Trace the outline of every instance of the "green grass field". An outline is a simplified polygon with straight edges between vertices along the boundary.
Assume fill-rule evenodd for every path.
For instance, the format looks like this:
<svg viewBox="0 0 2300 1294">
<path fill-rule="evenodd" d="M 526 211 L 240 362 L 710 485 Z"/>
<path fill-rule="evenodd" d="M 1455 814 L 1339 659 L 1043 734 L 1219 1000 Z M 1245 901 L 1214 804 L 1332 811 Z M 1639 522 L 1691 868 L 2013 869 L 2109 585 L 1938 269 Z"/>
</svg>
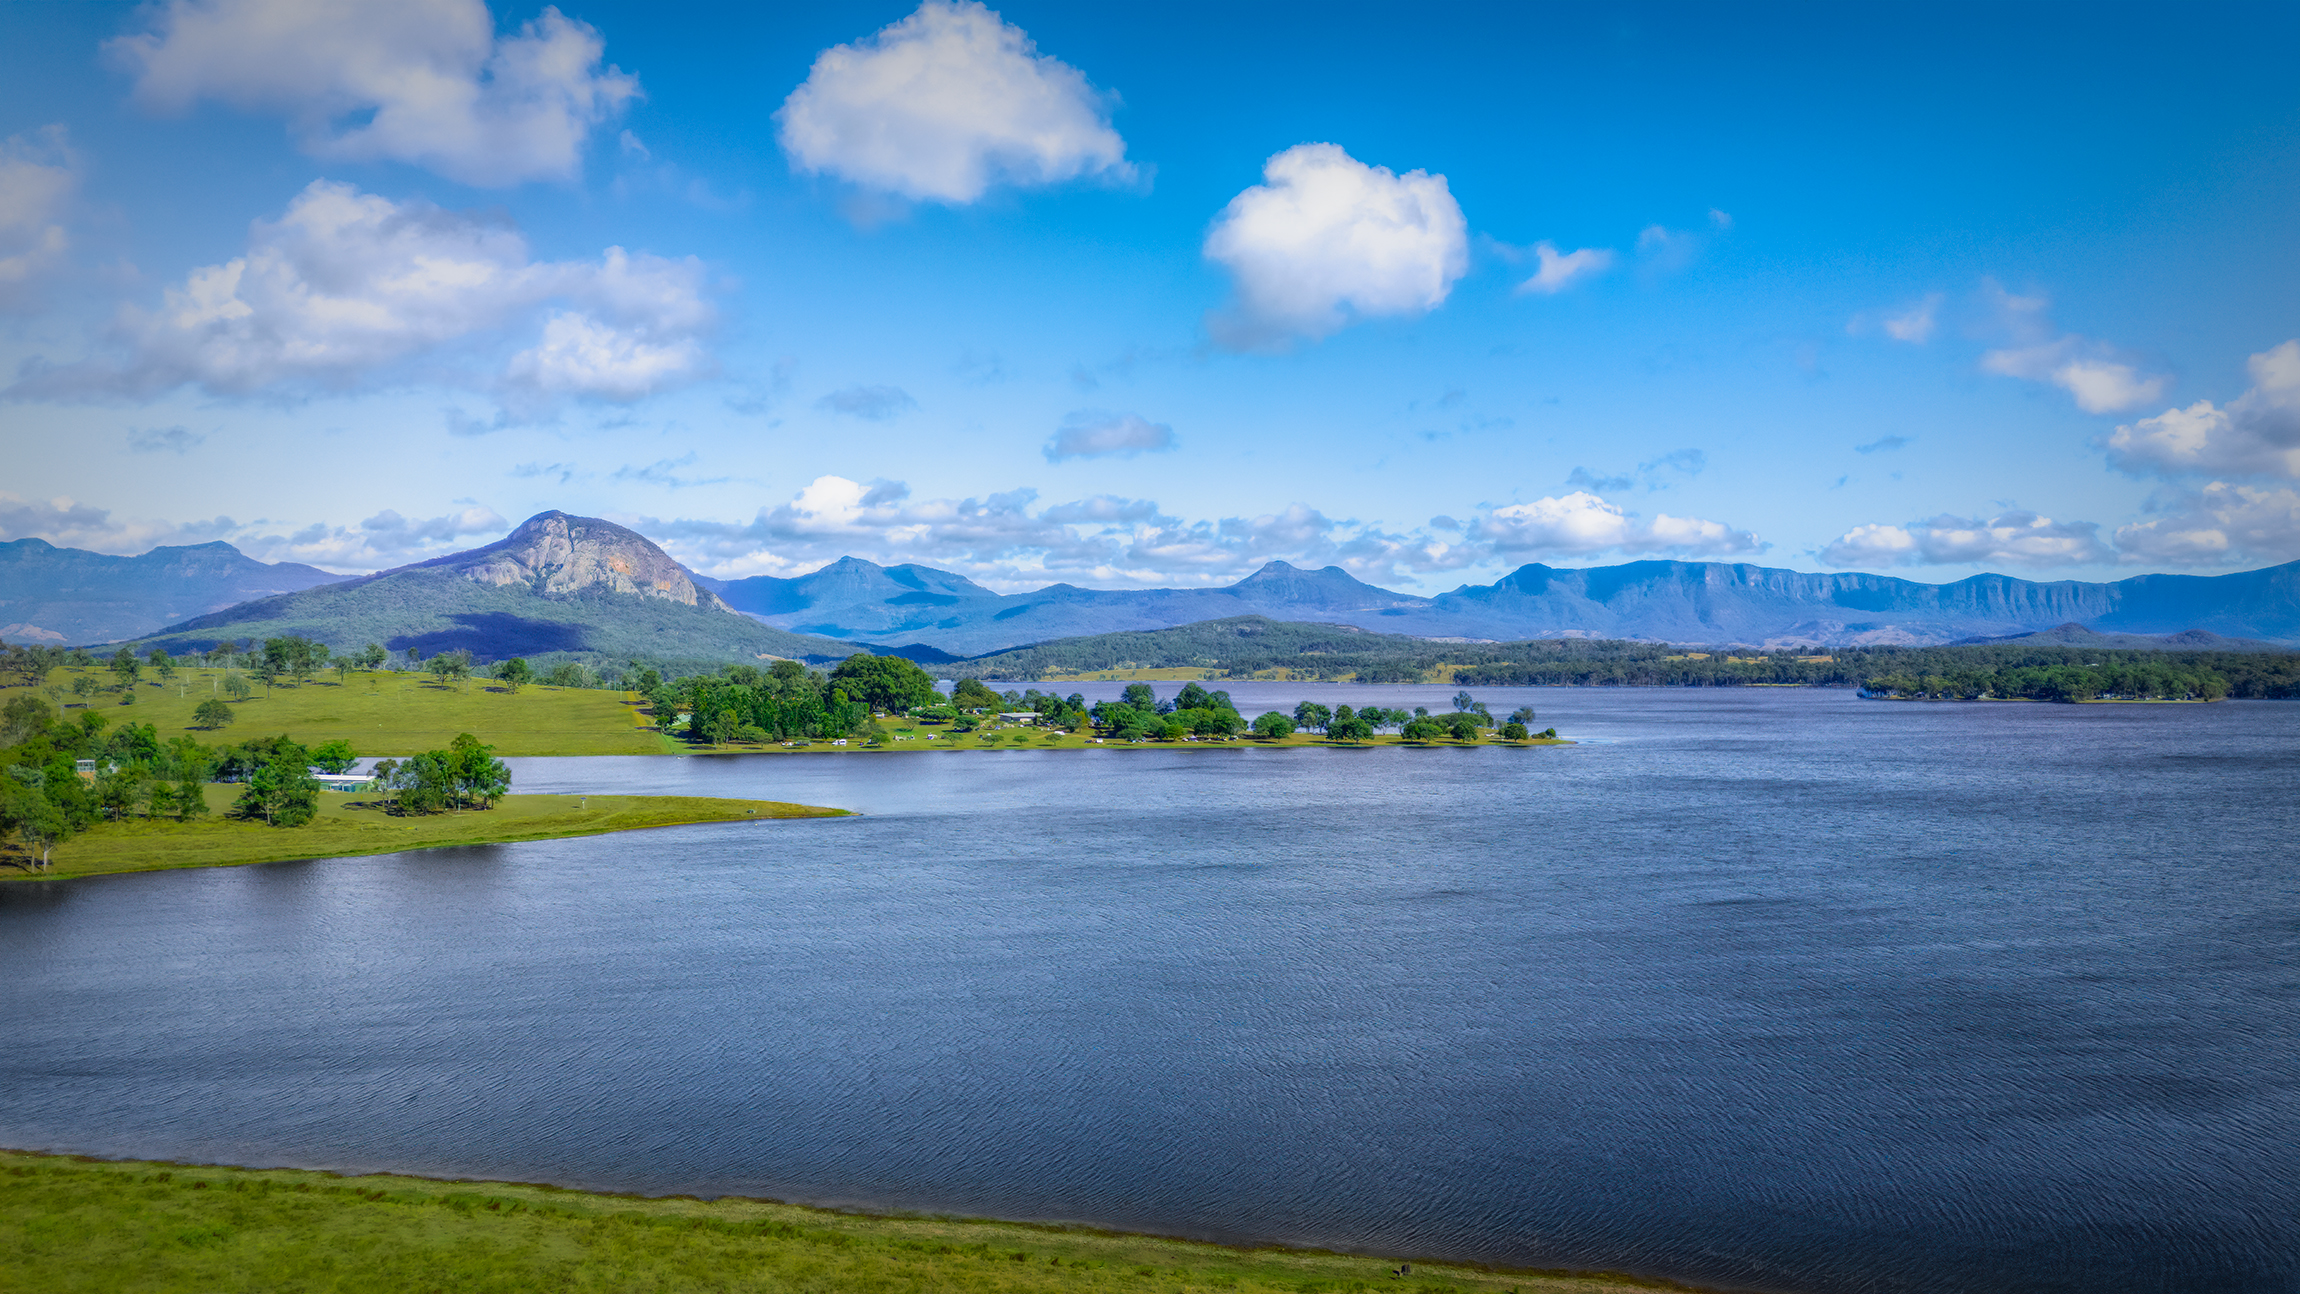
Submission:
<svg viewBox="0 0 2300 1294">
<path fill-rule="evenodd" d="M 445 747 L 457 733 L 474 732 L 500 756 L 638 754 L 665 753 L 669 746 L 625 693 L 529 685 L 514 693 L 501 683 L 480 679 L 445 685 L 411 672 L 354 672 L 340 682 L 331 671 L 308 682 L 265 689 L 258 683 L 248 702 L 233 702 L 221 692 L 222 670 L 186 669 L 171 683 L 161 684 L 147 671 L 133 705 L 121 706 L 116 690 L 86 697 L 88 707 L 112 720 L 154 724 L 163 739 L 187 733 L 211 744 L 254 736 L 285 734 L 308 746 L 341 737 L 362 755 L 401 755 Z M 191 728 L 193 708 L 209 699 L 224 700 L 237 714 L 231 726 L 212 731 Z M 116 682 L 108 670 L 62 668 L 50 672 L 47 685 L 64 689 L 63 704 L 81 701 L 68 690 L 82 674 L 109 688 Z"/>
<path fill-rule="evenodd" d="M 212 783 L 206 793 L 218 816 L 191 823 L 138 819 L 104 823 L 55 847 L 52 869 L 37 873 L 38 879 L 396 852 L 410 849 L 599 834 L 681 824 L 845 815 L 847 811 L 770 801 L 695 797 L 507 795 L 490 809 L 403 817 L 383 812 L 372 795 L 322 793 L 320 814 L 308 825 L 286 828 L 220 818 L 242 787 Z M 0 843 L 0 880 L 33 881 L 19 846 Z"/>
<path fill-rule="evenodd" d="M 476 1294 L 845 1291 L 904 1294 L 950 1291 L 1145 1294 L 1210 1291 L 1316 1294 L 1371 1291 L 1611 1294 L 1675 1287 L 1596 1275 L 1506 1273 L 1415 1261 L 1407 1277 L 1392 1276 L 1397 1260 L 1286 1250 L 1246 1250 L 1089 1230 L 941 1219 L 861 1216 L 748 1200 L 645 1199 L 519 1185 L 91 1160 L 0 1151 L 0 1289 L 60 1294 L 253 1294 L 276 1291 Z"/>
</svg>

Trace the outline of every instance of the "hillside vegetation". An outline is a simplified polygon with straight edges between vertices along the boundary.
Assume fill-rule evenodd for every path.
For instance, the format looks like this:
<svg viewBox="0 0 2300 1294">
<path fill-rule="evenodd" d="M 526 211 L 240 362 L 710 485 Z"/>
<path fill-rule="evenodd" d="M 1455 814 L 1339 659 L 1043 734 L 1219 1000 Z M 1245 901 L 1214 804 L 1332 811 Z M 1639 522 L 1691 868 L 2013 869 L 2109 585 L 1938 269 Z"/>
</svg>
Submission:
<svg viewBox="0 0 2300 1294">
<path fill-rule="evenodd" d="M 1412 1294 L 1619 1294 L 1665 1287 L 1609 1276 L 1519 1274 L 1416 1261 L 1401 1278 L 1398 1260 L 1307 1251 L 1249 1250 L 1084 1229 L 937 1218 L 860 1216 L 747 1199 L 638 1198 L 515 1184 L 92 1160 L 0 1152 L 0 1288 L 59 1294 L 209 1294 L 213 1291 L 303 1290 L 385 1294 L 443 1290 L 474 1294 L 713 1291 L 718 1294 L 1000 1292 L 1015 1294 L 1336 1294 L 1380 1290 Z"/>
<path fill-rule="evenodd" d="M 1505 643 L 1451 642 L 1373 633 L 1339 625 L 1276 621 L 1248 615 L 1166 629 L 1062 639 L 936 666 L 942 676 L 1028 681 L 1059 680 L 1102 672 L 1199 671 L 1206 677 L 1241 679 L 1282 675 L 1295 680 L 1457 684 L 1475 686 L 1711 686 L 1790 685 L 1857 688 L 1873 679 L 1942 677 L 2024 670 L 2112 667 L 2132 673 L 2155 670 L 2196 676 L 2209 672 L 2227 681 L 2226 695 L 2241 698 L 2300 697 L 2300 653 L 2112 649 L 2033 642 L 1927 647 L 1840 648 L 1831 652 L 1728 650 L 1702 652 L 1662 643 L 1583 639 L 1548 639 Z"/>
</svg>

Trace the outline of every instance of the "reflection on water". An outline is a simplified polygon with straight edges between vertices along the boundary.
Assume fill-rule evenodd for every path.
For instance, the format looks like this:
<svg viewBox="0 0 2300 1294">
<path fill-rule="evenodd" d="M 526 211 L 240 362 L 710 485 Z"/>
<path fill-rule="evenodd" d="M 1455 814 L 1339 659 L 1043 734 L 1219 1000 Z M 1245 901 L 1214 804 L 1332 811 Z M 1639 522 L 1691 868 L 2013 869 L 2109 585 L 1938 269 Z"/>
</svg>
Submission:
<svg viewBox="0 0 2300 1294">
<path fill-rule="evenodd" d="M 654 1191 L 735 1192 L 1547 1266 L 1595 1266 L 1780 1290 L 2292 1290 L 2300 1280 L 2300 986 L 2300 892 L 2291 867 L 2300 706 L 2101 707 L 1865 704 L 1842 693 L 1481 690 L 1603 744 L 1534 750 L 1151 750 L 514 761 L 520 788 L 759 795 L 864 809 L 862 819 L 742 824 L 403 855 L 0 887 L 0 1144 L 100 1153 L 503 1177 Z M 1248 713 L 1304 697 L 1442 708 L 1452 690 L 1232 685 Z"/>
</svg>

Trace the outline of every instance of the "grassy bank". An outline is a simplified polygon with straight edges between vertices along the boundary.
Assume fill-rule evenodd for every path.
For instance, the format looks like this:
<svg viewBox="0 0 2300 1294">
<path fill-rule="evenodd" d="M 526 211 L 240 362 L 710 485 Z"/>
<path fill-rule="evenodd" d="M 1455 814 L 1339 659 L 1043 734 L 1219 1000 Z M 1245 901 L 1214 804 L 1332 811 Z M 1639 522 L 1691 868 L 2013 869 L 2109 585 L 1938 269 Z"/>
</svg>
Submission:
<svg viewBox="0 0 2300 1294">
<path fill-rule="evenodd" d="M 641 754 L 665 753 L 667 746 L 627 693 L 530 685 L 513 692 L 503 684 L 478 678 L 448 685 L 412 672 L 354 671 L 340 680 L 332 671 L 304 683 L 255 688 L 248 701 L 231 701 L 222 691 L 223 671 L 184 668 L 173 682 L 161 683 L 149 676 L 135 687 L 135 703 L 123 707 L 116 689 L 85 697 L 86 705 L 116 724 L 129 721 L 155 725 L 163 739 L 185 733 L 211 743 L 284 733 L 306 747 L 341 738 L 363 754 L 402 754 L 445 747 L 458 732 L 480 733 L 499 756 Z M 61 702 L 73 705 L 83 701 L 69 690 L 82 675 L 109 689 L 117 684 L 107 669 L 64 668 L 51 671 L 47 683 L 64 689 Z M 231 726 L 212 731 L 192 728 L 194 707 L 209 699 L 223 700 L 237 715 Z"/>
<path fill-rule="evenodd" d="M 453 1291 L 457 1294 L 617 1291 L 813 1291 L 1190 1292 L 1520 1291 L 1524 1294 L 1612 1294 L 1665 1287 L 1609 1277 L 1502 1273 L 1416 1262 L 1405 1279 L 1392 1276 L 1396 1261 L 1297 1251 L 1246 1250 L 1092 1231 L 996 1223 L 848 1215 L 748 1200 L 642 1199 L 519 1185 L 99 1161 L 0 1151 L 0 1289 L 205 1294 L 214 1291 Z"/>
<path fill-rule="evenodd" d="M 564 795 L 511 795 L 488 810 L 401 817 L 383 811 L 374 797 L 325 793 L 318 816 L 304 827 L 280 828 L 217 817 L 190 823 L 136 819 L 102 824 L 57 846 L 46 878 L 385 853 L 413 849 L 590 835 L 682 824 L 846 815 L 847 811 L 771 801 L 666 796 Z M 243 788 L 221 784 L 207 787 L 209 803 L 220 815 Z M 21 869 L 22 853 L 0 853 L 10 865 L 0 879 L 31 880 L 34 876 Z"/>
</svg>

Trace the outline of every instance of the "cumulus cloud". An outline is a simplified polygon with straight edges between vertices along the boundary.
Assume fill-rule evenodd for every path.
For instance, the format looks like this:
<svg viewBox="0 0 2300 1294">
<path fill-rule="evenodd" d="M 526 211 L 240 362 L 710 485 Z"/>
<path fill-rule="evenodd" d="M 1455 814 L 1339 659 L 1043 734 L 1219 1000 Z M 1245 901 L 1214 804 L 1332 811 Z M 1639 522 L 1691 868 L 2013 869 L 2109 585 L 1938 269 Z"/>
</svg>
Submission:
<svg viewBox="0 0 2300 1294">
<path fill-rule="evenodd" d="M 1556 294 L 1578 280 L 1599 276 L 1613 265 L 1617 255 L 1610 249 L 1585 248 L 1561 254 L 1553 243 L 1543 240 L 1533 247 L 1539 266 L 1534 275 L 1521 283 L 1516 290 L 1520 293 Z"/>
<path fill-rule="evenodd" d="M 2094 564 L 2111 560 L 2114 555 L 2098 534 L 2099 526 L 2089 522 L 2059 522 L 2029 511 L 2009 510 L 1987 520 L 1944 515 L 1907 525 L 1872 524 L 1855 527 L 1824 548 L 1819 555 L 1824 562 L 1841 568 L 1952 564 L 1998 564 L 2039 567 Z"/>
<path fill-rule="evenodd" d="M 400 203 L 321 179 L 296 196 L 279 220 L 254 222 L 246 255 L 193 270 L 180 285 L 166 289 L 159 309 L 125 308 L 112 328 L 118 356 L 31 370 L 9 393 L 18 397 L 152 396 L 188 384 L 219 394 L 243 395 L 274 387 L 351 388 L 395 364 L 461 342 L 457 352 L 484 352 L 496 335 L 554 300 L 564 304 L 542 324 L 538 344 L 517 354 L 492 380 L 515 391 L 628 400 L 701 375 L 709 363 L 698 337 L 714 321 L 700 263 L 608 249 L 598 261 L 532 261 L 524 238 L 508 224 L 442 210 L 418 199 Z"/>
<path fill-rule="evenodd" d="M 2171 382 L 2168 376 L 2151 374 L 2106 343 L 2071 333 L 2060 333 L 2049 316 L 2049 300 L 2040 296 L 2017 296 L 1991 281 L 1984 284 L 1984 294 L 1994 307 L 2000 327 L 2009 337 L 2011 344 L 1987 351 L 1980 360 L 1984 372 L 2055 385 L 2067 391 L 2081 410 L 2095 414 L 2120 412 L 2157 399 Z"/>
<path fill-rule="evenodd" d="M 1150 422 L 1136 414 L 1083 409 L 1067 415 L 1062 426 L 1044 448 L 1045 457 L 1052 463 L 1080 457 L 1131 456 L 1146 452 L 1161 452 L 1173 449 L 1178 442 L 1170 425 Z"/>
<path fill-rule="evenodd" d="M 316 523 L 282 533 L 278 523 L 263 520 L 244 524 L 225 516 L 187 522 L 115 518 L 111 511 L 64 498 L 31 500 L 0 492 L 0 539 L 40 538 L 57 545 L 123 555 L 141 554 L 157 546 L 177 546 L 224 540 L 258 560 L 301 562 L 339 571 L 370 571 L 404 564 L 469 546 L 475 537 L 497 537 L 510 526 L 490 509 L 472 503 L 440 516 L 411 520 L 388 508 L 350 528 Z"/>
<path fill-rule="evenodd" d="M 134 78 L 134 98 L 148 110 L 181 113 L 203 98 L 245 109 L 282 112 L 303 150 L 325 159 L 403 161 L 465 183 L 490 187 L 577 176 L 588 134 L 640 93 L 636 79 L 601 63 L 604 45 L 597 30 L 550 7 L 511 36 L 499 37 L 484 0 L 400 0 L 386 5 L 349 0 L 169 0 L 151 12 L 153 29 L 108 43 L 107 54 Z"/>
<path fill-rule="evenodd" d="M 2153 499 L 2148 510 L 2158 514 L 2154 519 L 2120 527 L 2114 536 L 2125 561 L 2170 565 L 2210 566 L 2271 564 L 2300 559 L 2300 493 L 2289 487 L 2262 487 L 2213 481 L 2200 489 Z"/>
<path fill-rule="evenodd" d="M 887 385 L 855 385 L 832 392 L 817 402 L 817 407 L 828 411 L 857 417 L 872 421 L 886 421 L 916 408 L 916 400 L 899 387 Z"/>
<path fill-rule="evenodd" d="M 1359 162 L 1333 143 L 1300 144 L 1268 159 L 1263 182 L 1237 195 L 1216 220 L 1205 241 L 1204 255 L 1228 269 L 1234 280 L 1235 302 L 1207 318 L 1216 342 L 1231 349 L 1259 349 L 1330 335 L 1356 318 L 1422 314 L 1441 306 L 1468 265 L 1467 224 L 1443 177 L 1416 170 L 1401 175 Z"/>
<path fill-rule="evenodd" d="M 61 264 L 70 242 L 60 218 L 78 189 L 81 176 L 80 160 L 70 145 L 66 127 L 58 124 L 0 139 L 0 308 L 17 308 L 29 302 L 34 281 Z"/>
<path fill-rule="evenodd" d="M 2191 474 L 2218 473 L 2300 478 L 2300 338 L 2251 356 L 2247 364 L 2254 385 L 2223 408 L 2206 399 L 2116 428 L 2104 441 L 2111 464 L 2129 473 Z"/>
<path fill-rule="evenodd" d="M 1765 547 L 1753 534 L 1718 522 L 1659 513 L 1649 520 L 1629 512 L 1584 489 L 1559 497 L 1550 497 L 1496 508 L 1471 522 L 1470 539 L 1489 545 L 1495 555 L 1522 560 L 1543 557 L 1577 557 L 1608 553 L 1631 555 L 1665 554 L 1690 558 L 1727 556 L 1759 552 Z"/>
<path fill-rule="evenodd" d="M 797 171 L 824 174 L 916 201 L 972 204 L 995 184 L 1045 185 L 1087 176 L 1130 181 L 1136 172 L 1125 160 L 1125 143 L 1107 122 L 1107 101 L 1076 68 L 1038 52 L 1028 36 L 980 3 L 927 0 L 915 13 L 863 40 L 825 50 L 776 115 L 781 143 Z"/>
</svg>

